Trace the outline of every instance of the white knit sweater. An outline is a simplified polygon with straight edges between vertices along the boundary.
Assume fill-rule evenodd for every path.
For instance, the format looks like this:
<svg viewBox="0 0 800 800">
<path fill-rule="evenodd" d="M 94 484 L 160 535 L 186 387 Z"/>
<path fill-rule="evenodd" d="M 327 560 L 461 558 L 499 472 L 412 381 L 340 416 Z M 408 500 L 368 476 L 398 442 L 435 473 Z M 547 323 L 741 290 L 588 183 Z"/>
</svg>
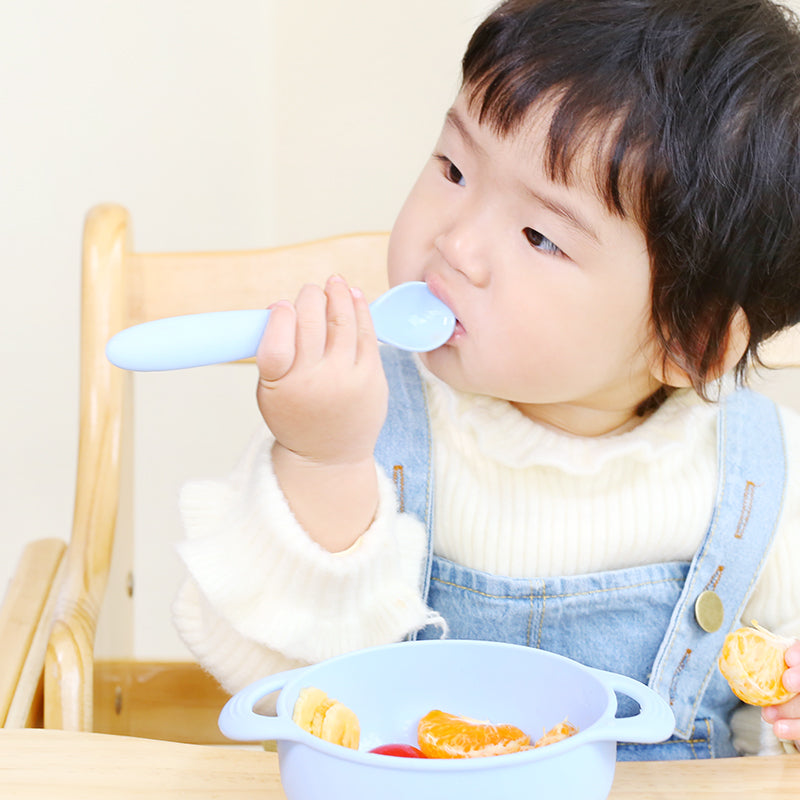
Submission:
<svg viewBox="0 0 800 800">
<path fill-rule="evenodd" d="M 465 566 L 509 576 L 545 577 L 603 571 L 663 561 L 692 560 L 711 518 L 717 479 L 716 408 L 686 390 L 675 394 L 651 417 L 629 432 L 595 438 L 574 437 L 532 422 L 505 401 L 457 393 L 423 370 L 429 400 L 433 435 L 436 496 L 435 552 Z M 172 608 L 177 629 L 198 660 L 232 692 L 261 676 L 358 648 L 395 641 L 433 619 L 417 592 L 417 577 L 425 549 L 425 532 L 420 522 L 397 511 L 393 484 L 379 469 L 380 499 L 375 521 L 353 549 L 334 555 L 321 548 L 298 526 L 278 486 L 270 464 L 271 434 L 265 429 L 258 433 L 235 471 L 225 480 L 196 482 L 183 487 L 181 506 L 187 537 L 179 548 L 189 574 Z M 782 418 L 790 463 L 785 505 L 775 546 L 744 616 L 786 635 L 800 636 L 800 522 L 800 479 L 796 454 L 800 453 L 800 416 L 783 409 Z M 755 709 L 747 709 L 735 723 L 736 745 L 744 752 L 775 752 L 779 747 Z"/>
</svg>

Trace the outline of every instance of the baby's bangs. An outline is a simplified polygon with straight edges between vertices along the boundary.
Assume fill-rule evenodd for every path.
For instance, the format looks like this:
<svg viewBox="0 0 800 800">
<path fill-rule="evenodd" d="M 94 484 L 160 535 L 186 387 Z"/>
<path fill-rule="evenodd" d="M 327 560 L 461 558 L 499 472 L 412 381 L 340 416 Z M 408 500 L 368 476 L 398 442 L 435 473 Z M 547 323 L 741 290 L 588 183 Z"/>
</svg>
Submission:
<svg viewBox="0 0 800 800">
<path fill-rule="evenodd" d="M 517 132 L 537 111 L 551 116 L 545 168 L 553 180 L 569 183 L 578 177 L 578 164 L 583 171 L 589 162 L 593 167 L 597 193 L 612 213 L 640 218 L 643 212 L 641 179 L 647 161 L 657 160 L 653 151 L 657 146 L 653 120 L 646 117 L 647 93 L 635 67 L 640 61 L 641 28 L 611 4 L 598 2 L 585 7 L 581 15 L 562 0 L 508 0 L 486 19 L 472 37 L 462 60 L 462 86 L 472 114 L 501 137 Z"/>
<path fill-rule="evenodd" d="M 547 84 L 528 62 L 523 70 L 515 70 L 513 64 L 496 63 L 483 73 L 465 74 L 463 88 L 470 113 L 501 138 L 518 133 L 533 114 L 545 113 L 551 117 L 547 143 L 545 168 L 550 179 L 568 185 L 586 181 L 586 177 L 578 173 L 589 165 L 593 169 L 596 193 L 612 213 L 642 221 L 644 212 L 641 182 L 645 164 L 649 159 L 643 125 L 629 105 L 616 94 L 609 96 L 606 85 L 596 85 L 592 82 Z"/>
</svg>

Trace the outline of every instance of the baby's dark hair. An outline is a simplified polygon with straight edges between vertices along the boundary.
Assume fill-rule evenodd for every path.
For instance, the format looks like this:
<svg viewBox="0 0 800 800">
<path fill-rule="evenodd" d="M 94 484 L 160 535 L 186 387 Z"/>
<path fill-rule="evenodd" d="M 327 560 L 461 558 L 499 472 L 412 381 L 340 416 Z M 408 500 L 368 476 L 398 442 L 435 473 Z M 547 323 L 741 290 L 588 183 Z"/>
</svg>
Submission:
<svg viewBox="0 0 800 800">
<path fill-rule="evenodd" d="M 750 360 L 758 361 L 758 345 L 776 332 L 800 321 L 800 35 L 793 15 L 768 0 L 506 0 L 475 31 L 463 59 L 463 85 L 473 113 L 502 137 L 519 129 L 539 101 L 554 103 L 546 165 L 552 179 L 570 182 L 572 161 L 586 143 L 598 144 L 596 182 L 609 210 L 638 221 L 646 237 L 652 268 L 652 318 L 665 355 L 685 371 L 700 394 L 724 351 L 730 322 L 741 307 L 750 327 L 750 342 L 735 371 L 740 380 Z"/>
</svg>

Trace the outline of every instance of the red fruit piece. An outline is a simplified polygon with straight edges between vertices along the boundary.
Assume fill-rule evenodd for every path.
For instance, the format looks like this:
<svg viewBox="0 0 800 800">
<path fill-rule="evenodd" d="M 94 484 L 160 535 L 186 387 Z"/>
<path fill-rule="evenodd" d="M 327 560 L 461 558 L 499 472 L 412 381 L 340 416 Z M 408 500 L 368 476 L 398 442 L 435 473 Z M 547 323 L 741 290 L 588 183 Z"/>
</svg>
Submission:
<svg viewBox="0 0 800 800">
<path fill-rule="evenodd" d="M 368 752 L 386 755 L 411 758 L 426 758 L 425 754 L 418 748 L 412 745 L 404 744 L 386 744 L 373 748 Z"/>
</svg>

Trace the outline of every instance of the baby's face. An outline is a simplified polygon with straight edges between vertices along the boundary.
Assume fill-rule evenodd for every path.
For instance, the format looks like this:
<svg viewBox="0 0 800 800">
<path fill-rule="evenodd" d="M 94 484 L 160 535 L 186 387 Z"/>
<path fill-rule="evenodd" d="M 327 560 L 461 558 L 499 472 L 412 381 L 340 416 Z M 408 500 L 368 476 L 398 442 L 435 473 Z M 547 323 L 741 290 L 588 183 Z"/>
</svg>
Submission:
<svg viewBox="0 0 800 800">
<path fill-rule="evenodd" d="M 631 422 L 635 407 L 658 387 L 658 357 L 652 341 L 650 315 L 650 266 L 644 235 L 636 223 L 612 214 L 596 193 L 591 170 L 585 183 L 566 186 L 549 179 L 541 163 L 549 117 L 544 113 L 517 133 L 501 139 L 472 116 L 462 93 L 448 113 L 434 153 L 411 192 L 393 228 L 389 252 L 389 282 L 422 280 L 454 310 L 459 322 L 449 343 L 422 357 L 431 372 L 460 390 L 503 398 L 516 404 L 525 415 L 579 435 L 598 435 Z"/>
</svg>

